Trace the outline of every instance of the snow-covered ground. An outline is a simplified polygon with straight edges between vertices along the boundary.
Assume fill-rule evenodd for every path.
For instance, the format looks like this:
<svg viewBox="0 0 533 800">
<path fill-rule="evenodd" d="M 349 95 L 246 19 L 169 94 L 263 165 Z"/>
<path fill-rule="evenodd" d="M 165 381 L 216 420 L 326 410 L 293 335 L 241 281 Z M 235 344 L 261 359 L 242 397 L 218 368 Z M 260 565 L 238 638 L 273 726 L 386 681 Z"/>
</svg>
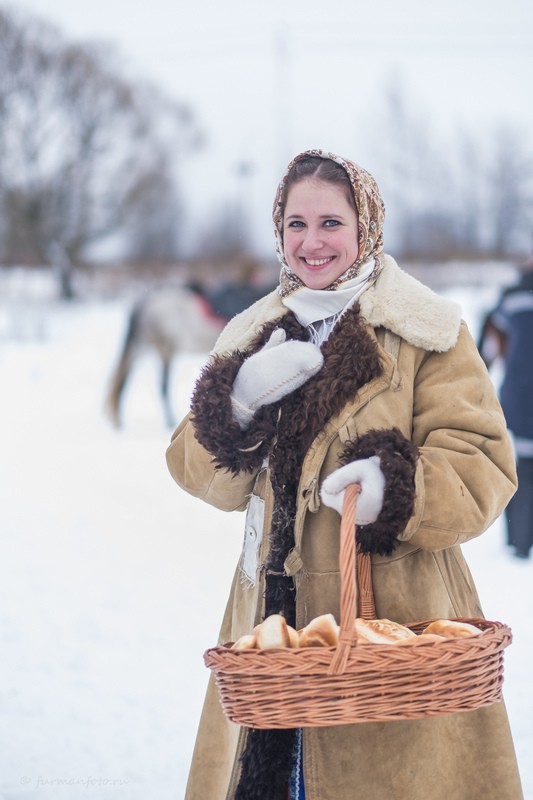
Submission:
<svg viewBox="0 0 533 800">
<path fill-rule="evenodd" d="M 238 514 L 223 514 L 189 497 L 172 482 L 163 456 L 169 440 L 157 394 L 157 363 L 147 357 L 136 371 L 126 397 L 124 430 L 112 430 L 102 413 L 105 390 L 123 332 L 127 304 L 120 301 L 64 305 L 52 301 L 0 305 L 0 365 L 1 395 L 0 434 L 0 800 L 182 800 L 207 676 L 201 653 L 215 642 L 228 588 L 241 545 L 242 517 Z M 510 623 L 515 638 L 505 657 L 505 693 L 527 800 L 533 800 L 533 701 L 529 675 L 533 654 L 533 595 L 530 562 L 515 561 L 505 549 L 501 521 L 484 536 L 464 547 L 488 617 Z M 184 413 L 201 358 L 182 357 L 174 374 L 173 389 L 179 417 Z M 463 289 L 459 297 L 474 325 L 486 296 Z"/>
</svg>

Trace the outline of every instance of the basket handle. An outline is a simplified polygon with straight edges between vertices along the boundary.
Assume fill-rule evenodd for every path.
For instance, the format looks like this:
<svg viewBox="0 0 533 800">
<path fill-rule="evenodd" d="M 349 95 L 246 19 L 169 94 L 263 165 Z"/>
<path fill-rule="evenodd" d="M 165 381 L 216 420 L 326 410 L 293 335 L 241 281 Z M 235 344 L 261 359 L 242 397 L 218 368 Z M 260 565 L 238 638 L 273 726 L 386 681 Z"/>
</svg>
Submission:
<svg viewBox="0 0 533 800">
<path fill-rule="evenodd" d="M 363 554 L 357 545 L 355 520 L 357 499 L 362 487 L 358 484 L 351 484 L 345 490 L 340 530 L 340 551 L 339 556 L 341 591 L 340 606 L 340 623 L 339 642 L 328 671 L 330 675 L 342 674 L 346 668 L 351 647 L 356 643 L 357 637 L 354 626 L 359 600 L 359 615 L 366 619 L 375 619 L 376 615 L 372 585 L 370 553 Z"/>
</svg>

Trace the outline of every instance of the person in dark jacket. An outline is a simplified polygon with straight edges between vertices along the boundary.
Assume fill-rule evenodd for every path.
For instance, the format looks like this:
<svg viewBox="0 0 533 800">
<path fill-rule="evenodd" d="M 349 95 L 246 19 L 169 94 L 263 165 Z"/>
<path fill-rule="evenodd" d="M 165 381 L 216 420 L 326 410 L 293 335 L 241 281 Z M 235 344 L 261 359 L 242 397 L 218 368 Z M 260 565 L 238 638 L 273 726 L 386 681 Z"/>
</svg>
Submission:
<svg viewBox="0 0 533 800">
<path fill-rule="evenodd" d="M 508 544 L 514 548 L 514 554 L 519 558 L 528 559 L 533 545 L 533 257 L 520 268 L 521 276 L 516 284 L 504 290 L 496 307 L 487 316 L 483 324 L 479 346 L 481 354 L 489 368 L 498 356 L 503 360 L 504 372 L 500 392 L 500 399 L 509 429 L 513 437 L 517 462 L 519 487 L 509 504 L 506 511 Z"/>
</svg>

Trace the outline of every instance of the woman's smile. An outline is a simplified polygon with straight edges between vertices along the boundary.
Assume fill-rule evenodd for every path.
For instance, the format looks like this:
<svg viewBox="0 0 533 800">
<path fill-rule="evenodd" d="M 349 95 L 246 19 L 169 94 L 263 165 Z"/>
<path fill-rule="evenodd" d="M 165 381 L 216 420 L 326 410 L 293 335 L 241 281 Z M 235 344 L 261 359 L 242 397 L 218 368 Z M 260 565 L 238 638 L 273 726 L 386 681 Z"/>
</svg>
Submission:
<svg viewBox="0 0 533 800">
<path fill-rule="evenodd" d="M 302 256 L 302 258 L 308 266 L 313 267 L 321 267 L 329 263 L 333 260 L 334 256 L 323 258 L 318 260 L 314 259 L 310 259 Z"/>
</svg>

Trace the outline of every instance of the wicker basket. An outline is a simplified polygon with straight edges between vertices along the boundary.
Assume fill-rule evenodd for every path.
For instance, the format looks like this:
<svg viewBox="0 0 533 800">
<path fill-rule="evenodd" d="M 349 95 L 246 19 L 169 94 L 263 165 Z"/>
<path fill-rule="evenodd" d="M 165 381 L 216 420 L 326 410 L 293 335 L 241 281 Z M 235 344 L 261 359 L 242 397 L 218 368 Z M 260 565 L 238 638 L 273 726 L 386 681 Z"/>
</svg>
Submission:
<svg viewBox="0 0 533 800">
<path fill-rule="evenodd" d="M 326 726 L 368 722 L 415 719 L 472 710 L 500 701 L 503 679 L 503 651 L 512 641 L 511 631 L 505 624 L 475 618 L 461 619 L 479 627 L 483 633 L 471 637 L 401 646 L 385 644 L 358 645 L 354 624 L 359 593 L 359 616 L 375 619 L 369 557 L 361 554 L 355 544 L 354 527 L 356 499 L 360 487 L 352 486 L 346 492 L 341 527 L 340 563 L 341 589 L 340 643 L 335 647 L 234 651 L 230 643 L 207 650 L 204 656 L 205 665 L 214 671 L 224 713 L 232 721 L 243 726 L 264 729 Z M 429 620 L 407 625 L 418 634 L 429 624 Z"/>
</svg>

